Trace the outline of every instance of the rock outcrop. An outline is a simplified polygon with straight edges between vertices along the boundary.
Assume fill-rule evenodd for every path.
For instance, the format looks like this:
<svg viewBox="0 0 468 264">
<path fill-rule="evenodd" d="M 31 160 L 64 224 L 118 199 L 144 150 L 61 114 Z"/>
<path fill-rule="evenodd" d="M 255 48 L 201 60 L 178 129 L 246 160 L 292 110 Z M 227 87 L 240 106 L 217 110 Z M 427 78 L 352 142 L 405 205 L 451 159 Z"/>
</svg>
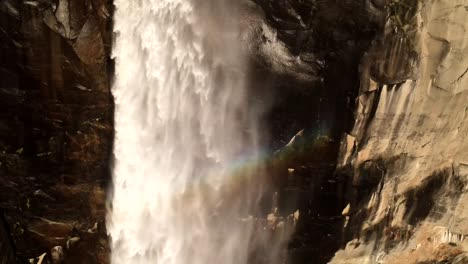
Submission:
<svg viewBox="0 0 468 264">
<path fill-rule="evenodd" d="M 467 183 L 468 175 L 468 120 L 467 0 L 243 0 L 242 37 L 251 60 L 248 76 L 252 103 L 264 112 L 264 125 L 270 136 L 265 143 L 273 154 L 268 165 L 278 190 L 278 206 L 267 222 L 274 228 L 281 226 L 280 216 L 293 214 L 299 208 L 300 218 L 294 220 L 297 230 L 289 245 L 290 263 L 395 263 L 404 258 L 407 264 L 440 263 L 467 263 L 468 239 Z M 110 82 L 113 69 L 110 61 L 112 0 L 49 0 L 23 1 L 5 0 L 0 3 L 0 181 L 0 210 L 6 223 L 0 226 L 0 248 L 11 264 L 15 253 L 18 262 L 43 259 L 52 260 L 60 245 L 66 263 L 108 263 L 108 242 L 104 225 L 106 192 L 110 178 L 110 154 L 113 130 Z"/>
<path fill-rule="evenodd" d="M 107 238 L 104 226 L 106 191 L 109 179 L 109 166 L 112 137 L 112 100 L 110 92 L 110 76 L 112 64 L 109 58 L 111 43 L 111 18 L 112 6 L 110 2 L 97 0 L 23 1 L 5 0 L 0 3 L 0 36 L 1 40 L 0 85 L 0 207 L 9 228 L 8 235 L 14 243 L 14 247 L 18 262 L 22 263 L 28 259 L 40 256 L 58 246 L 62 247 L 69 263 L 107 263 Z M 66 248 L 67 240 L 77 232 L 82 239 L 72 248 Z M 99 227 L 94 233 L 88 231 L 96 222 Z M 80 256 L 73 258 L 74 250 L 79 248 Z"/>
<path fill-rule="evenodd" d="M 468 102 L 468 67 L 467 0 L 442 0 L 438 1 L 390 1 L 387 5 L 387 22 L 384 30 L 363 59 L 361 70 L 361 85 L 357 100 L 356 121 L 352 130 L 343 138 L 338 170 L 348 176 L 347 198 L 350 204 L 349 222 L 344 229 L 345 248 L 337 253 L 332 263 L 403 263 L 413 264 L 432 263 L 467 263 L 468 242 L 465 237 L 468 233 L 468 191 L 467 187 L 468 175 L 468 122 L 467 118 Z"/>
</svg>

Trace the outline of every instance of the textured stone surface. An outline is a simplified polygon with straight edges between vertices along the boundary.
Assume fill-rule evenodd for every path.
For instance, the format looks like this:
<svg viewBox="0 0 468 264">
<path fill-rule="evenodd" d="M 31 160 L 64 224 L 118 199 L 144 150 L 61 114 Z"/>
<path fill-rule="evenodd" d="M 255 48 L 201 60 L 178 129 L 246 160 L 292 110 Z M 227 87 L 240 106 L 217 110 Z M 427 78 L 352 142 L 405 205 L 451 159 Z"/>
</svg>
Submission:
<svg viewBox="0 0 468 264">
<path fill-rule="evenodd" d="M 401 263 L 402 258 L 409 263 L 466 262 L 468 223 L 466 184 L 468 171 L 467 120 L 467 69 L 466 0 L 391 1 L 311 0 L 245 0 L 242 38 L 252 63 L 248 70 L 252 101 L 265 111 L 265 128 L 272 136 L 266 140 L 272 151 L 278 150 L 269 161 L 272 177 L 279 188 L 278 196 L 280 213 L 285 216 L 300 209 L 297 231 L 290 244 L 290 263 L 327 263 L 341 244 L 347 247 L 336 254 L 333 263 Z M 0 5 L 0 206 L 7 222 L 9 236 L 14 240 L 17 258 L 21 261 L 44 254 L 50 259 L 52 247 L 63 246 L 68 263 L 108 263 L 107 239 L 103 223 L 112 132 L 112 105 L 108 86 L 113 67 L 109 61 L 111 4 L 105 0 L 16 1 L 4 0 Z M 336 154 L 339 154 L 338 170 L 334 172 Z M 287 142 L 297 134 L 294 144 Z M 343 136 L 340 151 L 338 141 Z M 356 109 L 355 121 L 351 116 Z"/>
<path fill-rule="evenodd" d="M 11 239 L 10 238 L 9 232 L 7 228 L 8 227 L 6 223 L 5 223 L 2 218 L 2 221 L 0 221 L 0 253 L 1 251 L 0 258 L 0 263 L 3 264 L 10 264 L 15 263 L 15 256 Z"/>
<path fill-rule="evenodd" d="M 17 260 L 21 263 L 46 253 L 45 259 L 52 259 L 54 246 L 62 246 L 68 263 L 107 263 L 107 238 L 104 225 L 106 190 L 109 179 L 109 162 L 112 134 L 112 100 L 109 89 L 111 64 L 109 60 L 111 34 L 109 17 L 110 3 L 103 1 L 15 1 L 7 0 L 0 3 L 0 158 L 0 209 L 7 223 L 8 230 L 7 234 L 13 242 Z M 67 248 L 66 243 L 72 237 L 81 237 L 73 247 Z"/>
<path fill-rule="evenodd" d="M 343 142 L 340 164 L 342 170 L 350 172 L 351 179 L 348 197 L 354 210 L 351 215 L 349 224 L 345 229 L 345 249 L 337 253 L 332 263 L 401 263 L 402 259 L 407 263 L 464 263 L 461 256 L 468 251 L 468 245 L 465 238 L 468 233 L 468 191 L 467 187 L 468 131 L 467 118 L 468 100 L 466 71 L 468 62 L 467 51 L 468 46 L 467 0 L 442 1 L 420 1 L 414 13 L 389 12 L 389 19 L 382 37 L 385 47 L 376 43 L 363 61 L 362 82 L 358 99 L 357 116 L 354 128 Z M 394 1 L 394 5 L 404 4 L 408 1 Z"/>
<path fill-rule="evenodd" d="M 333 0 L 319 1 L 277 0 L 273 1 L 257 0 L 247 2 L 243 11 L 245 28 L 243 37 L 252 60 L 249 76 L 256 104 L 260 103 L 268 110 L 266 118 L 273 148 L 278 148 L 283 145 L 302 128 L 306 137 L 327 136 L 338 141 L 343 131 L 350 126 L 354 104 L 353 100 L 358 82 L 359 63 L 363 54 L 367 50 L 377 31 L 384 26 L 385 13 L 383 6 L 373 1 L 337 1 Z"/>
<path fill-rule="evenodd" d="M 347 204 L 342 195 L 346 187 L 345 178 L 339 174 L 334 174 L 335 163 L 339 145 L 339 138 L 352 122 L 353 100 L 359 86 L 359 64 L 364 53 L 368 50 L 376 32 L 383 29 L 386 13 L 382 1 L 298 1 L 294 0 L 278 1 L 258 0 L 250 4 L 245 12 L 247 25 L 244 37 L 252 59 L 252 63 L 250 76 L 256 104 L 261 103 L 271 107 L 266 114 L 267 133 L 271 135 L 268 142 L 275 153 L 270 162 L 270 174 L 279 190 L 280 212 L 289 213 L 297 208 L 301 212 L 296 231 L 289 245 L 289 263 L 327 263 L 340 245 L 345 218 L 341 214 Z"/>
</svg>

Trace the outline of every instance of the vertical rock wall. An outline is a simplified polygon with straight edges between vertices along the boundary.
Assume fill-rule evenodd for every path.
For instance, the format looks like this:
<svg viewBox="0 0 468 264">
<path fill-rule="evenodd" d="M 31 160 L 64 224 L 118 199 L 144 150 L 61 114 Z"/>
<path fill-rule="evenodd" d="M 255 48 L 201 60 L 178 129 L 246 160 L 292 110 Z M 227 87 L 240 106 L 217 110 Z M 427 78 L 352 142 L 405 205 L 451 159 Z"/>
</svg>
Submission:
<svg viewBox="0 0 468 264">
<path fill-rule="evenodd" d="M 388 19 L 382 36 L 376 40 L 362 62 L 360 91 L 357 101 L 356 121 L 353 130 L 343 139 L 339 169 L 350 177 L 347 196 L 350 207 L 344 238 L 347 247 L 335 255 L 334 263 L 403 263 L 437 263 L 466 263 L 468 226 L 468 143 L 466 139 L 468 135 L 468 32 L 468 0 L 409 1 L 390 1 L 387 5 Z"/>
<path fill-rule="evenodd" d="M 112 100 L 110 92 L 111 63 L 109 59 L 111 40 L 111 3 L 104 0 L 15 1 L 5 0 L 0 3 L 0 42 L 1 46 L 0 77 L 0 207 L 4 213 L 11 233 L 4 235 L 9 235 L 15 243 L 19 261 L 39 256 L 57 245 L 63 247 L 69 263 L 105 263 L 107 246 L 104 224 L 105 210 L 105 192 L 109 178 L 109 160 L 112 138 Z"/>
<path fill-rule="evenodd" d="M 12 241 L 11 241 L 9 233 L 3 220 L 0 219 L 0 253 L 1 251 L 0 258 L 0 264 L 11 264 L 15 263 L 15 257 L 13 249 Z"/>
<path fill-rule="evenodd" d="M 302 183 L 300 193 L 307 193 L 303 212 L 307 212 L 307 206 L 316 208 L 309 216 L 301 214 L 304 227 L 315 225 L 317 208 L 317 198 L 343 205 L 340 190 L 345 189 L 346 219 L 342 240 L 346 248 L 336 254 L 333 263 L 393 263 L 403 258 L 409 263 L 462 262 L 467 247 L 468 221 L 466 184 L 468 172 L 467 78 L 467 0 L 334 1 L 259 1 L 247 3 L 258 14 L 249 26 L 255 39 L 250 48 L 254 52 L 252 82 L 262 84 L 274 100 L 275 105 L 268 116 L 274 148 L 284 145 L 296 132 L 304 128 L 306 138 L 321 135 L 334 136 L 347 127 L 347 111 L 355 105 L 357 110 L 354 127 L 344 138 L 339 160 L 339 175 L 346 175 L 345 180 L 335 184 L 335 177 L 314 169 L 301 170 L 309 159 L 295 159 L 284 168 L 301 168 L 300 173 L 316 182 L 313 189 Z M 109 176 L 108 168 L 112 134 L 112 103 L 109 91 L 111 31 L 110 27 L 111 3 L 104 0 L 15 1 L 5 0 L 0 3 L 0 205 L 11 232 L 3 233 L 14 240 L 20 261 L 38 256 L 58 245 L 64 247 L 69 263 L 106 263 L 107 242 L 103 225 L 105 193 Z M 325 236 L 337 240 L 323 227 L 307 238 L 298 232 L 297 240 L 302 260 L 328 259 L 323 250 Z M 365 49 L 369 50 L 361 62 L 359 93 L 355 88 L 358 61 Z M 386 28 L 368 49 L 369 43 L 387 15 Z M 326 194 L 320 181 L 334 184 Z M 327 205 L 336 223 L 335 208 Z M 335 145 L 324 147 L 334 153 Z M 328 227 L 331 219 L 322 217 Z M 356 96 L 355 104 L 347 99 Z M 310 157 L 318 154 L 313 148 Z M 315 245 L 318 236 L 322 245 Z"/>
<path fill-rule="evenodd" d="M 289 263 L 327 263 L 340 245 L 342 220 L 341 211 L 344 206 L 342 196 L 342 176 L 333 174 L 341 134 L 352 125 L 353 97 L 357 95 L 359 80 L 359 64 L 364 52 L 369 49 L 371 42 L 384 25 L 385 15 L 384 1 L 374 0 L 345 1 L 341 0 L 306 1 L 298 0 L 258 0 L 250 2 L 247 27 L 251 38 L 246 41 L 252 56 L 252 87 L 260 96 L 253 96 L 255 104 L 272 105 L 266 115 L 266 130 L 271 134 L 270 143 L 275 152 L 272 156 L 270 174 L 278 188 L 279 212 L 288 214 L 299 209 L 300 215 L 295 234 L 289 244 Z"/>
</svg>

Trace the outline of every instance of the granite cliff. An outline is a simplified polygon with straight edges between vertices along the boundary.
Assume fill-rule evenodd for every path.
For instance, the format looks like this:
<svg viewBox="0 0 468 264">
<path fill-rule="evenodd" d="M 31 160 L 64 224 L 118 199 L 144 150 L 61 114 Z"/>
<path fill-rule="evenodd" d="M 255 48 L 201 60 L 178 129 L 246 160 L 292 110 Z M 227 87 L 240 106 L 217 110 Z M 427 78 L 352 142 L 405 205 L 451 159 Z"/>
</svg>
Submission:
<svg viewBox="0 0 468 264">
<path fill-rule="evenodd" d="M 1 49 L 0 76 L 0 187 L 0 208 L 19 263 L 39 256 L 56 246 L 65 248 L 78 238 L 82 241 L 68 251 L 68 263 L 96 263 L 106 258 L 107 239 L 104 226 L 106 191 L 109 178 L 109 161 L 112 138 L 112 99 L 109 91 L 112 65 L 109 60 L 111 41 L 111 18 L 112 4 L 105 1 L 7 1 L 0 2 L 0 40 Z M 79 262 L 75 262 L 74 254 L 78 255 Z"/>
<path fill-rule="evenodd" d="M 252 101 L 264 111 L 265 143 L 270 154 L 267 166 L 278 191 L 277 200 L 281 214 L 288 215 L 299 209 L 300 216 L 296 231 L 289 245 L 289 263 L 393 263 L 399 262 L 419 264 L 440 263 L 467 263 L 468 212 L 464 206 L 468 201 L 466 182 L 468 175 L 467 117 L 468 101 L 467 20 L 468 0 L 320 0 L 242 0 L 242 39 L 251 62 L 248 73 Z M 108 263 L 108 239 L 105 228 L 106 195 L 110 182 L 113 106 L 110 90 L 113 68 L 111 57 L 113 1 L 95 0 L 26 1 L 6 0 L 0 3 L 0 180 L 0 263 L 22 263 L 46 254 L 44 261 L 55 263 Z"/>
<path fill-rule="evenodd" d="M 364 57 L 361 66 L 361 83 L 357 99 L 356 120 L 354 127 L 343 139 L 342 149 L 337 169 L 349 176 L 347 197 L 349 202 L 344 238 L 348 245 L 335 256 L 333 263 L 401 263 L 402 259 L 407 263 L 467 263 L 467 212 L 465 206 L 468 201 L 466 185 L 467 177 L 466 161 L 468 153 L 466 137 L 468 133 L 466 119 L 468 98 L 466 73 L 468 68 L 467 53 L 467 1 L 396 1 L 390 4 L 385 28 Z"/>
</svg>

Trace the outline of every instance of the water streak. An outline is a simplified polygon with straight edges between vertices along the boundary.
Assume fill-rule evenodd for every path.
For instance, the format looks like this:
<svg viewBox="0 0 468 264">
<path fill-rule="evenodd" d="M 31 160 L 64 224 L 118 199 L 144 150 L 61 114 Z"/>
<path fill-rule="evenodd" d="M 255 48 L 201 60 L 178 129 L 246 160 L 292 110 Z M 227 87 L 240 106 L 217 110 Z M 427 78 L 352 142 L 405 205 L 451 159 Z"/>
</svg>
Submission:
<svg viewBox="0 0 468 264">
<path fill-rule="evenodd" d="M 257 155 L 259 147 L 258 138 L 258 117 L 247 103 L 245 76 L 246 61 L 239 48 L 238 38 L 239 32 L 234 6 L 226 1 L 216 0 L 116 0 L 115 26 L 116 38 L 113 54 L 116 60 L 116 74 L 113 92 L 115 99 L 115 165 L 113 173 L 114 184 L 112 210 L 108 217 L 108 229 L 112 239 L 112 264 L 147 263 L 170 264 L 247 263 L 251 257 L 255 221 L 242 219 L 255 212 L 261 191 L 261 170 L 259 166 L 244 166 L 233 171 L 239 160 L 248 160 Z M 262 244 L 274 243 L 263 238 Z"/>
</svg>

